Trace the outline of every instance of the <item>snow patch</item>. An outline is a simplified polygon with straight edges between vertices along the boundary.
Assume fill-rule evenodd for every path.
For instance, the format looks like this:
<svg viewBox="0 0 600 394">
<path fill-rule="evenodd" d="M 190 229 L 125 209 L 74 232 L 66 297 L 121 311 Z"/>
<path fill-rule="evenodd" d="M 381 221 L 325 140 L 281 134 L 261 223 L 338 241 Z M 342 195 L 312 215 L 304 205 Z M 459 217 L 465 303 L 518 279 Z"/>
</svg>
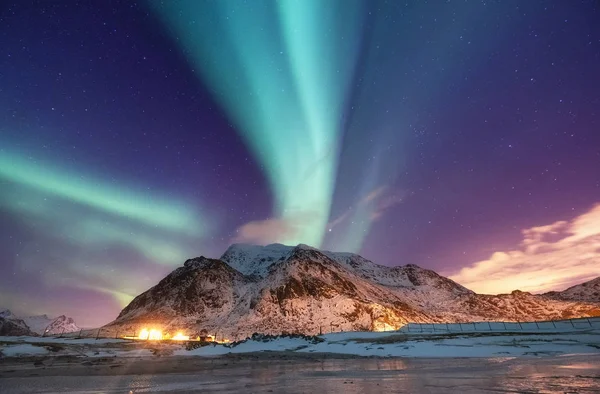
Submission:
<svg viewBox="0 0 600 394">
<path fill-rule="evenodd" d="M 459 335 L 444 334 L 408 335 L 396 332 L 384 333 L 362 332 L 352 332 L 323 335 L 324 342 L 316 343 L 296 338 L 279 338 L 268 341 L 258 341 L 250 340 L 233 347 L 228 347 L 221 345 L 212 345 L 198 348 L 190 351 L 178 350 L 174 354 L 184 356 L 215 356 L 229 354 L 273 351 L 311 353 L 331 353 L 367 357 L 373 356 L 382 357 L 424 357 L 428 358 L 447 357 L 459 358 L 464 357 L 530 357 L 578 354 L 591 354 L 600 352 L 597 345 L 600 340 L 600 330 L 582 332 L 560 333 L 541 333 L 537 335 L 507 335 L 501 332 L 488 333 L 484 336 L 467 333 Z"/>
<path fill-rule="evenodd" d="M 49 350 L 42 346 L 37 346 L 30 344 L 20 344 L 16 345 L 7 345 L 0 348 L 0 352 L 3 356 L 8 357 L 33 356 L 36 355 L 43 355 L 49 353 Z"/>
</svg>

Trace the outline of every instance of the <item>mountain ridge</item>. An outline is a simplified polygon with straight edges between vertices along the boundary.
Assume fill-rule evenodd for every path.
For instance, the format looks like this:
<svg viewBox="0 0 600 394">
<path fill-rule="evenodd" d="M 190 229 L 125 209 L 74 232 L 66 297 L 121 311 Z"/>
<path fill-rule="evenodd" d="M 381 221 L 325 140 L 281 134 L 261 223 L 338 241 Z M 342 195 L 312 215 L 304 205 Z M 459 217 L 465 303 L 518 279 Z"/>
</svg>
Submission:
<svg viewBox="0 0 600 394">
<path fill-rule="evenodd" d="M 30 316 L 17 316 L 8 309 L 4 309 L 0 311 L 0 319 L 2 319 L 2 325 L 4 328 L 1 335 L 34 335 L 53 335 L 79 331 L 80 329 L 72 318 L 62 315 L 52 318 L 46 314 Z"/>
<path fill-rule="evenodd" d="M 590 280 L 570 287 L 562 291 L 555 291 L 544 293 L 541 295 L 551 298 L 562 300 L 581 300 L 591 302 L 596 302 L 600 303 L 600 276 Z"/>
<path fill-rule="evenodd" d="M 288 246 L 277 244 L 264 246 L 234 244 L 227 249 L 220 259 L 197 258 L 189 259 L 157 284 L 134 299 L 108 327 L 133 331 L 141 329 L 145 325 L 154 325 L 166 330 L 184 329 L 193 333 L 204 331 L 211 332 L 217 331 L 230 337 L 246 336 L 256 332 L 268 333 L 295 332 L 310 334 L 335 330 L 394 330 L 409 322 L 459 322 L 493 320 L 515 321 L 546 320 L 600 315 L 600 306 L 594 301 L 578 301 L 575 296 L 567 300 L 558 296 L 538 295 L 517 291 L 510 294 L 492 295 L 477 294 L 461 285 L 432 271 L 413 265 L 390 267 L 379 265 L 356 254 L 324 251 L 306 245 Z"/>
</svg>

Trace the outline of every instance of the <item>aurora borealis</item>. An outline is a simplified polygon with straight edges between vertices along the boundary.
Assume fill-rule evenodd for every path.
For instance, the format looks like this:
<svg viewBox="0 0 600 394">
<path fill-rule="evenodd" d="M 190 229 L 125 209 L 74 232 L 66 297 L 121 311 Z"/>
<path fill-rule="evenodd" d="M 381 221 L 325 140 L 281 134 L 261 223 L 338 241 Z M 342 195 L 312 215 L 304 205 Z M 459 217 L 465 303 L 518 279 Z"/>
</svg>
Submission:
<svg viewBox="0 0 600 394">
<path fill-rule="evenodd" d="M 360 18 L 364 11 L 360 2 L 322 2 L 318 0 L 246 3 L 228 2 L 206 3 L 190 1 L 154 3 L 156 14 L 164 19 L 177 38 L 182 50 L 202 75 L 201 80 L 207 85 L 234 123 L 256 159 L 263 167 L 275 197 L 275 216 L 289 228 L 278 241 L 291 244 L 304 243 L 315 245 L 321 244 L 328 219 L 334 186 L 342 123 L 342 112 L 360 43 L 361 27 Z"/>
<path fill-rule="evenodd" d="M 541 261 L 537 253 L 557 227 L 566 234 L 557 256 L 564 261 L 572 250 L 600 254 L 586 239 L 600 234 L 594 220 L 600 200 L 600 77 L 600 10 L 596 2 L 449 1 L 411 2 L 342 0 L 222 1 L 173 0 L 139 2 L 14 2 L 0 6 L 0 223 L 0 306 L 28 313 L 69 314 L 86 327 L 108 322 L 131 298 L 195 255 L 219 256 L 231 242 L 307 244 L 332 250 L 357 252 L 383 265 L 419 264 L 484 290 L 505 291 L 501 284 L 515 278 L 514 286 L 540 291 L 559 285 L 569 284 L 564 267 L 546 253 Z M 589 261 L 579 264 L 577 279 L 600 274 Z M 536 279 L 533 268 L 550 267 L 543 283 Z"/>
</svg>

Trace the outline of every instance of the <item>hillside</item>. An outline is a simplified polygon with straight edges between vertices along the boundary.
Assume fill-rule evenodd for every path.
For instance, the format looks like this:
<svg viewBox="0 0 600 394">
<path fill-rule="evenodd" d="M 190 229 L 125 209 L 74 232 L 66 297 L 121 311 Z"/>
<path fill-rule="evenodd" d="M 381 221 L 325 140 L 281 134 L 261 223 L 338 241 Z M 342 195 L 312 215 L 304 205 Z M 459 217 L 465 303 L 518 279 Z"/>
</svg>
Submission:
<svg viewBox="0 0 600 394">
<path fill-rule="evenodd" d="M 1 324 L 4 328 L 1 332 L 12 332 L 12 334 L 8 333 L 0 333 L 0 335 L 44 335 L 44 331 L 48 335 L 53 335 L 78 331 L 80 330 L 72 318 L 62 315 L 55 318 L 51 318 L 46 315 L 29 316 L 25 317 L 17 316 L 7 309 L 0 311 Z"/>
<path fill-rule="evenodd" d="M 600 303 L 600 277 L 571 287 L 563 291 L 545 293 L 544 295 L 549 298 L 561 300 L 570 300 L 591 302 Z"/>
<path fill-rule="evenodd" d="M 267 333 L 296 332 L 315 334 L 332 331 L 379 330 L 395 329 L 408 322 L 460 322 L 489 320 L 526 321 L 600 315 L 598 303 L 562 300 L 516 291 L 510 294 L 493 296 L 476 294 L 462 286 L 432 271 L 413 265 L 394 267 L 381 266 L 354 254 L 323 251 L 304 245 L 293 247 L 276 244 L 263 247 L 237 244 L 230 247 L 220 259 L 196 258 L 187 261 L 153 287 L 135 298 L 108 327 L 132 331 L 151 326 L 167 330 L 184 330 L 192 334 L 204 331 L 233 338 L 247 336 L 255 332 Z"/>
</svg>

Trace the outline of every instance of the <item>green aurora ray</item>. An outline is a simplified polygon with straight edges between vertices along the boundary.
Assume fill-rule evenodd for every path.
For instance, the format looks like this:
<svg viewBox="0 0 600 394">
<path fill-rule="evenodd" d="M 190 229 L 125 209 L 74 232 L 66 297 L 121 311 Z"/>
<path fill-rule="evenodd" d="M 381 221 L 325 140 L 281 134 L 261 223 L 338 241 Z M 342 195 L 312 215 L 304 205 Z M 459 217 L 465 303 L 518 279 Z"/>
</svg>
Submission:
<svg viewBox="0 0 600 394">
<path fill-rule="evenodd" d="M 191 0 L 150 3 L 167 27 L 194 69 L 199 71 L 201 81 L 212 90 L 215 98 L 224 109 L 257 159 L 264 167 L 276 199 L 275 216 L 295 230 L 282 235 L 277 241 L 290 244 L 305 243 L 317 246 L 321 245 L 329 217 L 337 170 L 344 105 L 354 70 L 361 37 L 362 2 L 352 1 L 286 0 L 277 2 L 265 1 L 226 1 L 204 2 Z"/>
<path fill-rule="evenodd" d="M 140 222 L 147 226 L 158 227 L 173 231 L 201 236 L 203 231 L 201 219 L 196 212 L 180 203 L 152 198 L 145 193 L 119 186 L 90 177 L 85 174 L 67 170 L 45 162 L 27 158 L 4 149 L 0 155 L 0 178 L 32 189 L 39 193 L 87 206 L 96 210 L 120 217 Z M 46 209 L 42 206 L 47 199 L 43 199 L 34 204 L 21 204 L 17 199 L 11 202 L 20 205 L 22 209 L 32 211 Z"/>
<path fill-rule="evenodd" d="M 0 208 L 19 215 L 20 221 L 39 234 L 37 242 L 21 244 L 16 258 L 20 270 L 40 277 L 43 283 L 50 288 L 76 287 L 110 294 L 123 307 L 131 298 L 152 284 L 153 273 L 160 266 L 173 266 L 195 254 L 198 243 L 208 236 L 209 224 L 205 216 L 193 205 L 185 201 L 158 195 L 122 182 L 117 184 L 79 168 L 75 170 L 59 164 L 54 160 L 45 160 L 33 150 L 22 151 L 6 145 L 0 150 L 0 184 L 5 185 L 0 190 Z M 133 259 L 129 262 L 114 259 L 115 252 Z M 133 263 L 133 267 L 145 266 L 148 272 L 132 270 L 129 266 Z M 7 293 L 0 288 L 0 298 Z"/>
</svg>

